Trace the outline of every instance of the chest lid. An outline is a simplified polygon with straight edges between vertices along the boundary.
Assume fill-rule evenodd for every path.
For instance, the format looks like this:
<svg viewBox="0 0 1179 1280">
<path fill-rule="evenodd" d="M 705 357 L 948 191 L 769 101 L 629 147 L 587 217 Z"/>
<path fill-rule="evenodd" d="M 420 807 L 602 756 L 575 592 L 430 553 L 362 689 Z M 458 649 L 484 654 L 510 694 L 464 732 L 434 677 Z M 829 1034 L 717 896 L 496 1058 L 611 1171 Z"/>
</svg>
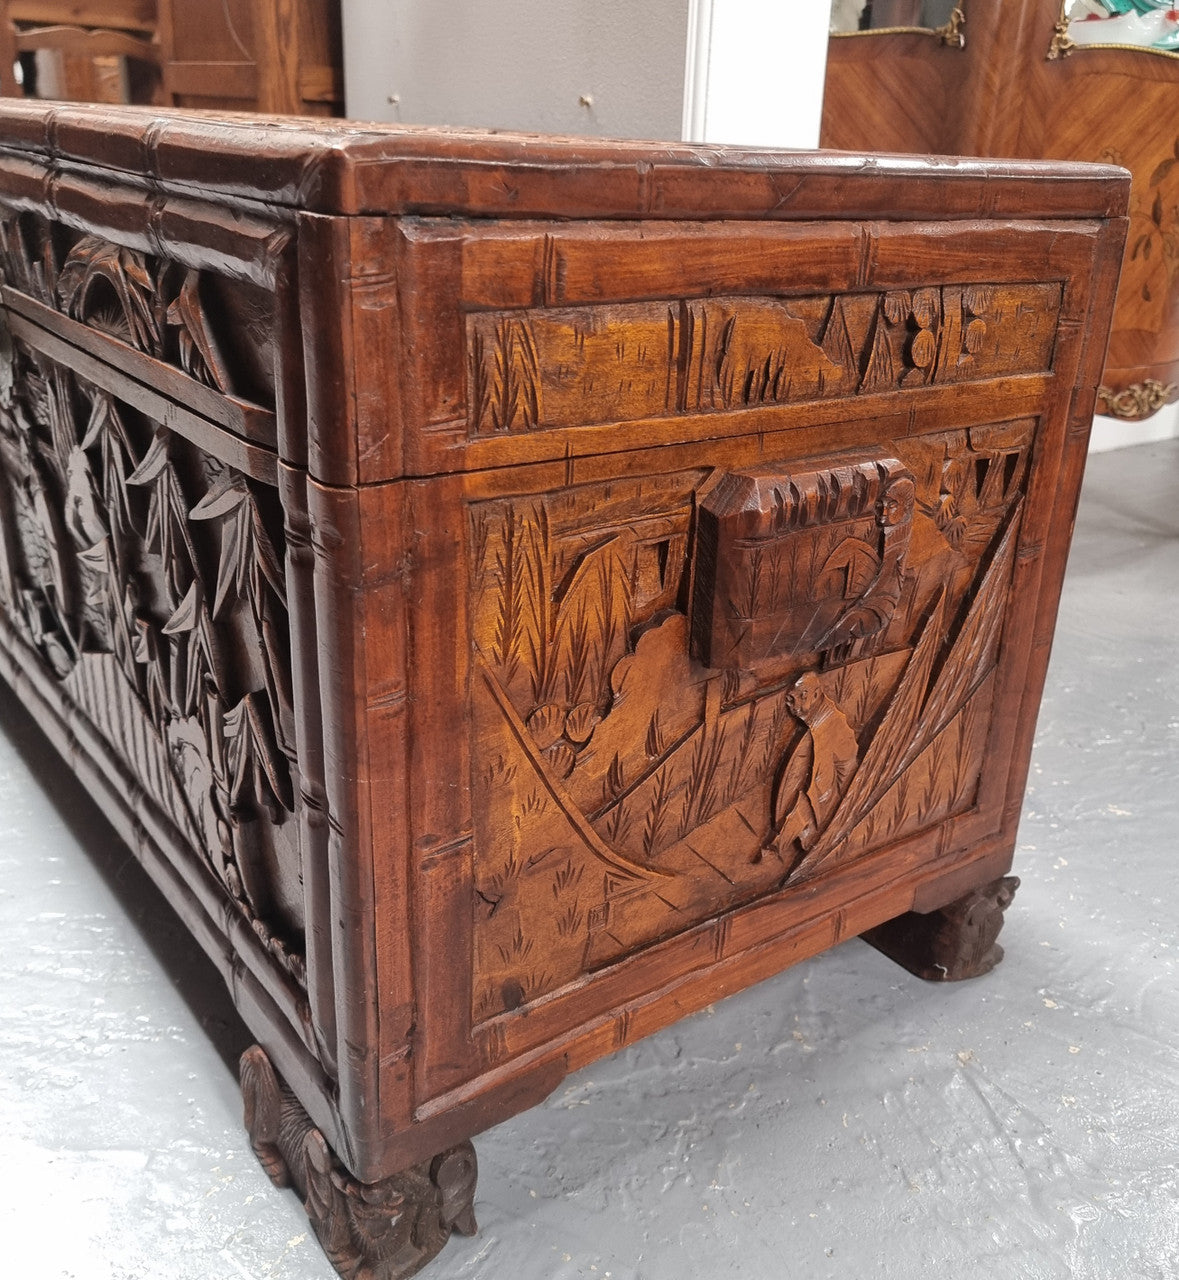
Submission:
<svg viewBox="0 0 1179 1280">
<path fill-rule="evenodd" d="M 783 152 L 685 144 L 550 138 L 531 135 L 14 101 L 0 105 L 0 203 L 3 207 L 3 301 L 15 324 L 42 345 L 66 344 L 117 394 L 161 396 L 179 422 L 264 471 L 285 460 L 327 483 L 347 485 L 595 455 L 648 444 L 675 444 L 787 428 L 803 404 L 821 419 L 854 397 L 866 413 L 901 390 L 1042 373 L 1049 368 L 1056 324 L 1078 313 L 1068 285 L 1084 269 L 1098 225 L 1125 212 L 1128 182 L 1118 168 L 1050 163 Z"/>
</svg>

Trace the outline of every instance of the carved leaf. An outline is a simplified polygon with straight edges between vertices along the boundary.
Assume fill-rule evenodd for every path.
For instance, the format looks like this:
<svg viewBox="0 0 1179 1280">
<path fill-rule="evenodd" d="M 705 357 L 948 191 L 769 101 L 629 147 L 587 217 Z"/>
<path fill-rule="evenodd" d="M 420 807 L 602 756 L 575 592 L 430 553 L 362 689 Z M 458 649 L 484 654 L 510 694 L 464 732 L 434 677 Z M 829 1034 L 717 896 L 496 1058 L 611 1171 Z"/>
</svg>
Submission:
<svg viewBox="0 0 1179 1280">
<path fill-rule="evenodd" d="M 971 320 L 966 327 L 964 339 L 964 345 L 967 351 L 973 355 L 977 354 L 982 350 L 987 328 L 985 321 L 976 318 Z"/>
<path fill-rule="evenodd" d="M 839 544 L 824 563 L 823 573 L 840 572 L 845 574 L 844 598 L 852 599 L 862 594 L 872 583 L 880 569 L 880 557 L 872 547 L 861 540 L 848 538 Z"/>
<path fill-rule="evenodd" d="M 194 580 L 184 598 L 162 629 L 163 634 L 173 639 L 172 670 L 172 699 L 185 716 L 195 714 L 201 704 L 202 691 L 211 684 L 219 689 L 223 687 L 216 665 L 216 654 L 208 614 L 203 603 L 203 592 L 199 580 Z"/>
<path fill-rule="evenodd" d="M 214 485 L 192 509 L 189 517 L 195 520 L 219 518 L 237 510 L 248 499 L 249 494 L 244 477 L 237 473 L 225 469 L 220 475 Z"/>
<path fill-rule="evenodd" d="M 924 369 L 929 367 L 935 359 L 937 350 L 937 342 L 932 332 L 928 329 L 921 329 L 913 338 L 910 354 L 912 362 L 917 368 Z"/>
<path fill-rule="evenodd" d="M 245 478 L 237 472 L 224 471 L 214 486 L 191 510 L 189 517 L 194 520 L 221 519 L 221 549 L 212 615 L 218 619 L 232 600 L 245 598 L 251 585 L 251 577 L 256 569 L 283 602 L 286 598 L 281 568 Z"/>
<path fill-rule="evenodd" d="M 127 478 L 127 483 L 131 485 L 145 485 L 157 480 L 169 462 L 168 449 L 170 433 L 161 427 L 155 433 L 148 450 L 143 459 Z"/>
<path fill-rule="evenodd" d="M 567 740 L 579 746 L 584 745 L 592 735 L 594 727 L 601 718 L 596 707 L 593 703 L 583 703 L 571 709 L 566 718 L 564 730 Z"/>
<path fill-rule="evenodd" d="M 939 291 L 934 289 L 921 289 L 914 294 L 913 307 L 913 315 L 919 326 L 924 330 L 930 329 L 939 316 L 940 306 L 940 298 Z"/>
<path fill-rule="evenodd" d="M 536 741 L 538 748 L 543 751 L 554 745 L 563 734 L 565 714 L 562 708 L 553 703 L 536 709 L 527 720 L 528 727 Z"/>
<path fill-rule="evenodd" d="M 86 322 L 96 314 L 103 314 L 103 308 L 113 294 L 129 344 L 157 358 L 162 355 L 162 333 L 154 302 L 155 284 L 144 255 L 93 236 L 85 236 L 75 245 L 62 268 L 57 287 L 63 311 L 74 318 Z M 102 283 L 109 287 L 109 293 L 96 287 Z"/>
<path fill-rule="evenodd" d="M 162 628 L 164 635 L 173 635 L 190 631 L 197 626 L 200 617 L 201 589 L 198 581 L 194 580 L 180 604 Z"/>
<path fill-rule="evenodd" d="M 294 804 L 289 769 L 275 744 L 270 713 L 265 697 L 258 693 L 249 693 L 224 716 L 224 723 L 227 763 L 230 773 L 230 792 L 232 803 L 239 804 L 244 798 L 253 798 L 257 793 L 254 784 L 255 766 L 265 779 L 276 801 L 287 810 L 293 810 Z"/>
<path fill-rule="evenodd" d="M 912 308 L 912 297 L 907 291 L 899 291 L 886 294 L 884 298 L 884 313 L 889 322 L 895 325 L 905 321 Z"/>
<path fill-rule="evenodd" d="M 181 364 L 185 371 L 197 379 L 227 394 L 231 391 L 230 381 L 214 335 L 207 322 L 199 290 L 200 273 L 190 269 L 186 274 L 178 295 L 168 308 L 166 315 L 167 323 L 179 329 L 178 342 Z"/>
</svg>

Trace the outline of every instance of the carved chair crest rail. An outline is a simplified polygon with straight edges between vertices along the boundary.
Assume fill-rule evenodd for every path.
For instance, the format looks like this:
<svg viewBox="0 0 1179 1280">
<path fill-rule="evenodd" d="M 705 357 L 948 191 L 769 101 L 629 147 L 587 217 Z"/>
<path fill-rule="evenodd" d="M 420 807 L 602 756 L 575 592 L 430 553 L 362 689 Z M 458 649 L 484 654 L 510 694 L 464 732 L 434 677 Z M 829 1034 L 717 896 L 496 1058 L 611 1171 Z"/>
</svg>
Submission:
<svg viewBox="0 0 1179 1280">
<path fill-rule="evenodd" d="M 0 672 L 18 691 L 216 962 L 259 1043 L 242 1065 L 249 1132 L 271 1176 L 297 1186 L 328 1254 L 345 1276 L 407 1276 L 473 1220 L 474 1133 L 544 1098 L 566 1073 L 722 996 L 858 933 L 928 978 L 968 978 L 994 966 L 1021 798 L 1126 227 L 1127 177 L 1114 167 L 765 152 L 6 102 L 0 112 Z"/>
</svg>

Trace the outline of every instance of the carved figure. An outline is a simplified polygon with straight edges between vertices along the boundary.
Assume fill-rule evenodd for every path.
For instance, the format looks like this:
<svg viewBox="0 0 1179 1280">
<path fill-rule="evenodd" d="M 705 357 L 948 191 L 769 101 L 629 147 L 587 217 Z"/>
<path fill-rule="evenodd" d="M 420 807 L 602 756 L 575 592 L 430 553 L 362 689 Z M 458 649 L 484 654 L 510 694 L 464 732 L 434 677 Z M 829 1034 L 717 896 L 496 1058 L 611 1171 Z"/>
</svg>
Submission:
<svg viewBox="0 0 1179 1280">
<path fill-rule="evenodd" d="M 806 732 L 786 761 L 776 789 L 773 817 L 774 830 L 773 848 L 785 860 L 789 860 L 790 851 L 796 843 L 804 851 L 811 848 L 838 805 L 855 770 L 858 757 L 858 744 L 846 717 L 826 692 L 816 674 L 808 671 L 796 681 L 786 699 L 790 712 L 806 726 Z"/>
<path fill-rule="evenodd" d="M 876 520 L 881 529 L 881 555 L 875 571 L 864 588 L 849 604 L 817 647 L 830 653 L 830 661 L 844 660 L 856 651 L 856 642 L 883 635 L 891 622 L 902 592 L 904 563 L 909 544 L 916 489 L 912 477 L 901 475 L 894 478 L 881 495 L 876 505 Z M 838 548 L 827 566 L 832 567 Z"/>
</svg>

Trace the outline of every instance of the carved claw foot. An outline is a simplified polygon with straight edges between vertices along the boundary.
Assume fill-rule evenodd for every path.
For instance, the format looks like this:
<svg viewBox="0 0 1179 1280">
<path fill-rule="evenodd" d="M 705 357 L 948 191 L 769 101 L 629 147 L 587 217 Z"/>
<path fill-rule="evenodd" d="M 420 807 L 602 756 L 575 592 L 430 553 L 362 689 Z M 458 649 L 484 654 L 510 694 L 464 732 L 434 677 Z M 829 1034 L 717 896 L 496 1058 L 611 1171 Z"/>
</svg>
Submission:
<svg viewBox="0 0 1179 1280">
<path fill-rule="evenodd" d="M 374 1184 L 363 1184 L 348 1174 L 287 1086 L 280 1080 L 263 1048 L 255 1045 L 243 1054 L 240 1065 L 246 1127 L 259 1160 L 276 1186 L 292 1186 L 303 1198 L 306 1212 L 326 1254 L 344 1280 L 400 1280 L 415 1274 L 443 1248 L 453 1230 L 469 1236 L 476 1232 L 473 1202 L 477 1173 L 475 1151 L 466 1141 L 427 1161 Z"/>
<path fill-rule="evenodd" d="M 990 972 L 1003 958 L 1003 950 L 996 941 L 1003 924 L 1003 913 L 1011 903 L 1020 882 L 1017 877 L 1008 876 L 982 886 L 939 910 L 925 914 L 909 912 L 863 934 L 863 939 L 917 976 L 930 981 L 955 981 L 977 977 Z"/>
</svg>

